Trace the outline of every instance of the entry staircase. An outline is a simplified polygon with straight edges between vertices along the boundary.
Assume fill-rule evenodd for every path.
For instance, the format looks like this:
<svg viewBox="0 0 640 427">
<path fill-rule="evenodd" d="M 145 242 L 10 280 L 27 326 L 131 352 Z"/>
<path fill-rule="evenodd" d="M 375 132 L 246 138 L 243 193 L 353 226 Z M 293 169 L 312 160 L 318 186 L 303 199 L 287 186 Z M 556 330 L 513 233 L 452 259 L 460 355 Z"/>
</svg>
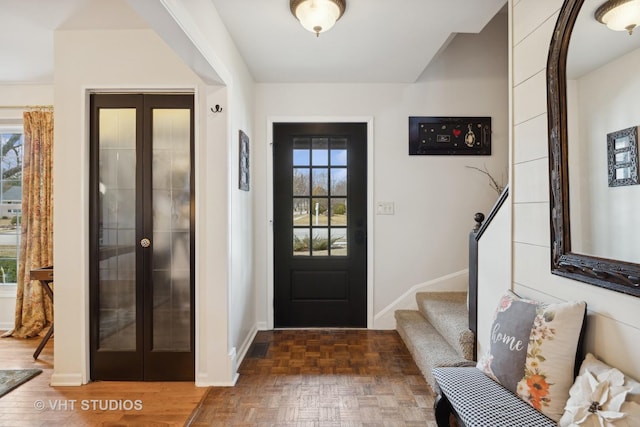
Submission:
<svg viewBox="0 0 640 427">
<path fill-rule="evenodd" d="M 467 302 L 467 292 L 420 292 L 416 294 L 418 310 L 396 310 L 395 315 L 398 331 L 426 380 L 437 393 L 438 389 L 430 369 L 435 367 L 452 366 L 475 366 L 473 359 L 475 337 L 473 332 L 469 329 Z"/>
</svg>

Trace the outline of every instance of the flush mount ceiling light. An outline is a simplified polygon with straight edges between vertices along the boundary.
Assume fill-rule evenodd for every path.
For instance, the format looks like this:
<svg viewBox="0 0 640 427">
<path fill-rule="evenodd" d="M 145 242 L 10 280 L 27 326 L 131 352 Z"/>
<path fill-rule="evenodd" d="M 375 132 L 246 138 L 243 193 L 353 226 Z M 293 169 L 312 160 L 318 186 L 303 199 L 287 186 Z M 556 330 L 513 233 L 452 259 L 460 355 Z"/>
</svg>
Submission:
<svg viewBox="0 0 640 427">
<path fill-rule="evenodd" d="M 597 9 L 595 13 L 596 20 L 604 24 L 609 28 L 616 31 L 621 31 L 626 30 L 631 35 L 636 26 L 640 25 L 640 0 L 608 0 Z"/>
<path fill-rule="evenodd" d="M 329 30 L 344 13 L 346 6 L 346 0 L 290 0 L 290 8 L 292 13 L 300 22 L 304 28 L 315 33 L 317 37 L 322 32 Z"/>
</svg>

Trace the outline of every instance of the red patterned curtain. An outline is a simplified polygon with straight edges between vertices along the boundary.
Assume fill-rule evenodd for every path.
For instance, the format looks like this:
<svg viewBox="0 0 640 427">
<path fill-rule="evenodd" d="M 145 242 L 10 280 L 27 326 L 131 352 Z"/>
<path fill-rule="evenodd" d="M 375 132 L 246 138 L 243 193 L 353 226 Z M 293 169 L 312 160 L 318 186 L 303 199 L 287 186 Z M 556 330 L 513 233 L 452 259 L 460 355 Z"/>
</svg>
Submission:
<svg viewBox="0 0 640 427">
<path fill-rule="evenodd" d="M 32 337 L 45 334 L 53 322 L 53 306 L 39 282 L 30 280 L 30 269 L 53 265 L 53 202 L 52 198 L 53 111 L 28 111 L 23 114 L 24 124 L 23 182 L 21 242 L 18 269 L 15 320 L 15 329 L 6 335 L 23 338 Z"/>
</svg>

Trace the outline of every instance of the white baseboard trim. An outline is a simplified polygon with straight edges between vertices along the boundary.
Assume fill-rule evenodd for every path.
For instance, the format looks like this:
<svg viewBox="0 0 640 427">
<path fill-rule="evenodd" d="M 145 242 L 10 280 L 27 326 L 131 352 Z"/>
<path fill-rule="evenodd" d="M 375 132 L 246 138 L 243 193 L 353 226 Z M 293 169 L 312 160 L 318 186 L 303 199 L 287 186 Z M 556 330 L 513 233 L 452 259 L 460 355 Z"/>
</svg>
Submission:
<svg viewBox="0 0 640 427">
<path fill-rule="evenodd" d="M 232 379 L 232 380 L 228 382 L 210 381 L 206 374 L 198 375 L 194 384 L 198 387 L 234 387 L 239 377 L 240 376 L 236 373 Z"/>
<path fill-rule="evenodd" d="M 245 357 L 259 329 L 257 323 L 247 335 L 241 346 L 236 359 L 236 363 L 234 371 L 236 374 L 238 369 Z"/>
<path fill-rule="evenodd" d="M 268 327 L 267 322 L 262 321 L 258 321 L 256 325 L 258 331 L 264 331 L 268 330 Z"/>
<path fill-rule="evenodd" d="M 82 374 L 79 373 L 75 374 L 62 374 L 53 372 L 51 378 L 50 386 L 79 386 L 83 385 Z"/>
<path fill-rule="evenodd" d="M 11 330 L 14 329 L 14 323 L 13 321 L 11 322 L 0 322 L 0 330 L 5 331 Z"/>
<path fill-rule="evenodd" d="M 196 373 L 196 377 L 195 384 L 198 387 L 205 387 L 209 386 L 218 387 L 234 387 L 240 375 L 237 373 L 236 364 L 237 356 L 236 349 L 234 346 L 229 352 L 227 356 L 226 366 L 227 370 L 230 374 L 231 378 L 229 381 L 214 381 L 210 379 L 208 373 Z"/>
<path fill-rule="evenodd" d="M 468 269 L 464 269 L 414 286 L 374 316 L 374 329 L 388 330 L 392 330 L 396 328 L 396 324 L 394 314 L 396 310 L 405 309 L 417 309 L 417 303 L 414 295 L 418 292 L 466 291 L 468 288 Z"/>
</svg>

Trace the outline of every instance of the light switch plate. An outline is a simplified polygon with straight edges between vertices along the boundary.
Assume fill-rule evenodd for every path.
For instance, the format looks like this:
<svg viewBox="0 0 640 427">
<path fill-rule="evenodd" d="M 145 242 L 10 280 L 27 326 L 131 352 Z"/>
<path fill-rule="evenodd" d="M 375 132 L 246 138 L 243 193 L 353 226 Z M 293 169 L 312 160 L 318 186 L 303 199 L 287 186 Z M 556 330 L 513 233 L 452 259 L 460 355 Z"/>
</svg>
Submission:
<svg viewBox="0 0 640 427">
<path fill-rule="evenodd" d="M 394 202 L 378 202 L 376 206 L 376 211 L 377 215 L 394 215 L 395 208 L 394 206 Z"/>
</svg>

